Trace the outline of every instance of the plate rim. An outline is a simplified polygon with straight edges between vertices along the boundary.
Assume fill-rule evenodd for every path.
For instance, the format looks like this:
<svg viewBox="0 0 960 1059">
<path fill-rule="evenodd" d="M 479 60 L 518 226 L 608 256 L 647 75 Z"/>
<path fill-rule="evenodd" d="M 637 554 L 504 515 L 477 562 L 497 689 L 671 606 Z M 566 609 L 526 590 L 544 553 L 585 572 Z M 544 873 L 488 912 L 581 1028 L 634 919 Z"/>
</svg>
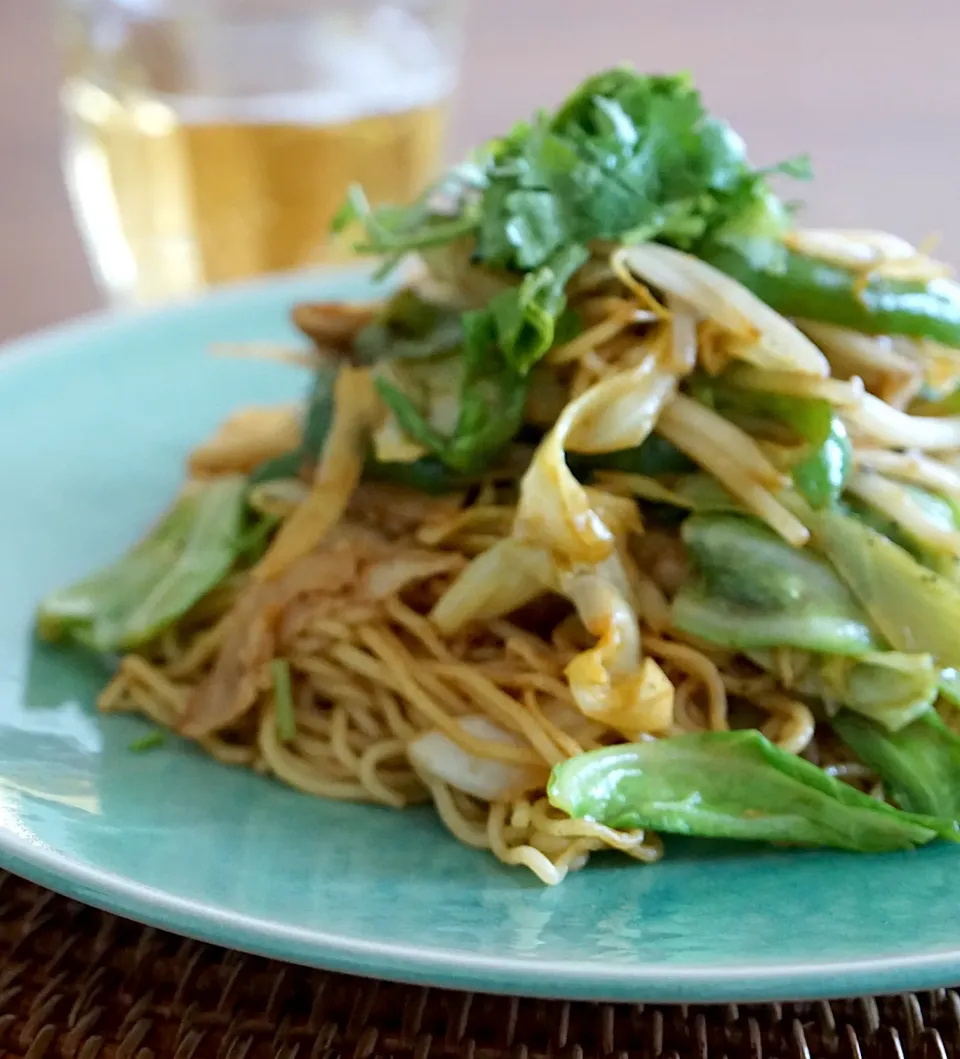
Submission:
<svg viewBox="0 0 960 1059">
<path fill-rule="evenodd" d="M 376 942 L 324 930 L 292 927 L 270 919 L 245 915 L 140 883 L 136 879 L 87 864 L 0 825 L 0 867 L 67 897 L 152 927 L 213 944 L 305 966 L 420 985 L 557 999 L 620 1002 L 677 1002 L 718 1003 L 782 1000 L 809 1000 L 938 987 L 960 979 L 960 942 L 943 951 L 827 962 L 753 963 L 737 966 L 646 964 L 579 965 L 574 962 L 473 954 L 450 947 Z M 293 288 L 315 279 L 321 285 L 371 280 L 369 267 L 338 266 L 254 278 L 156 305 L 101 308 L 0 343 L 0 382 L 23 361 L 69 353 L 65 345 L 123 325 L 141 323 L 212 304 L 226 306 L 243 296 Z"/>
<path fill-rule="evenodd" d="M 150 887 L 124 876 L 91 867 L 0 828 L 0 867 L 55 892 L 142 924 L 215 945 L 307 967 L 431 987 L 566 1000 L 612 1002 L 725 1003 L 817 1000 L 944 987 L 960 978 L 960 949 L 918 955 L 832 961 L 824 963 L 750 964 L 732 968 L 698 965 L 679 967 L 654 963 L 626 968 L 620 964 L 581 967 L 572 962 L 475 955 L 448 948 L 375 942 L 308 928 L 292 928 L 276 922 L 237 913 Z"/>
</svg>

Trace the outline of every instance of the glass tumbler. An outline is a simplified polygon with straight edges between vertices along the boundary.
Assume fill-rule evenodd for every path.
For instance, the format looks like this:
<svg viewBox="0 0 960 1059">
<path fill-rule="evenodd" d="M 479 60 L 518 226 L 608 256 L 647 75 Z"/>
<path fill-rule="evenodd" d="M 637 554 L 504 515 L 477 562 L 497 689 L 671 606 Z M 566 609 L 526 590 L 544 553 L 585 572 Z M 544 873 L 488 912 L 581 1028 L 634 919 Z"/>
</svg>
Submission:
<svg viewBox="0 0 960 1059">
<path fill-rule="evenodd" d="M 93 267 L 107 295 L 114 301 L 154 301 L 188 294 L 210 284 L 346 260 L 350 249 L 329 236 L 330 223 L 352 182 L 361 183 L 372 202 L 404 202 L 423 190 L 441 166 L 446 117 L 456 82 L 463 0 L 61 0 L 59 10 L 63 61 L 64 167 L 71 201 Z"/>
</svg>

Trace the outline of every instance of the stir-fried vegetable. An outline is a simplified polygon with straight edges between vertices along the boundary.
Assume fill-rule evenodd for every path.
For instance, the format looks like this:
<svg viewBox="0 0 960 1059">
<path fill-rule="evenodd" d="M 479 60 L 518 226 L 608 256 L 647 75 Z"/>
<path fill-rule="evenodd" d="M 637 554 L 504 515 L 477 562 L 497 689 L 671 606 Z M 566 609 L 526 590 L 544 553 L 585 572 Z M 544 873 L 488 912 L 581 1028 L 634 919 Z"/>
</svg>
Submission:
<svg viewBox="0 0 960 1059">
<path fill-rule="evenodd" d="M 796 547 L 802 547 L 809 538 L 809 532 L 801 521 L 781 502 L 776 493 L 787 484 L 787 478 L 772 462 L 756 439 L 720 415 L 681 394 L 666 407 L 657 422 L 657 431 L 718 479 L 725 489 L 770 526 L 786 541 Z"/>
<path fill-rule="evenodd" d="M 737 134 L 706 112 L 689 80 L 615 69 L 589 79 L 564 102 L 490 142 L 411 205 L 372 208 L 355 189 L 336 224 L 360 230 L 360 250 L 381 255 L 384 274 L 409 253 L 420 254 L 418 277 L 380 301 L 300 304 L 292 319 L 312 348 L 271 354 L 315 372 L 305 407 L 241 409 L 187 461 L 192 481 L 170 513 L 124 560 L 43 602 L 39 632 L 108 652 L 130 649 L 102 705 L 138 709 L 188 738 L 217 745 L 302 790 L 398 807 L 428 798 L 457 837 L 554 883 L 604 845 L 649 862 L 662 853 L 656 831 L 876 852 L 959 838 L 960 738 L 941 719 L 960 702 L 960 293 L 942 264 L 888 232 L 798 229 L 767 181 L 772 172 L 803 178 L 803 163 L 756 170 Z"/>
<path fill-rule="evenodd" d="M 568 453 L 568 464 L 575 473 L 582 477 L 596 471 L 608 470 L 650 476 L 681 473 L 694 470 L 696 465 L 683 453 L 661 436 L 654 434 L 639 445 L 632 448 L 603 453 L 588 454 Z"/>
<path fill-rule="evenodd" d="M 474 797 L 488 800 L 505 799 L 542 785 L 544 778 L 544 768 L 483 757 L 465 750 L 443 732 L 432 730 L 418 737 L 411 745 L 409 752 L 415 768 L 429 780 L 445 782 L 454 788 Z M 517 750 L 523 749 L 516 738 L 481 715 L 461 717 L 456 724 L 473 741 L 493 742 Z"/>
<path fill-rule="evenodd" d="M 340 518 L 362 476 L 369 436 L 380 414 L 369 372 L 345 366 L 338 374 L 334 390 L 334 413 L 320 460 L 314 473 L 312 491 L 281 526 L 267 553 L 258 565 L 256 575 L 262 580 L 274 577 L 317 545 L 326 533 Z"/>
<path fill-rule="evenodd" d="M 892 337 L 884 335 L 866 335 L 852 329 L 805 319 L 797 321 L 804 333 L 818 344 L 830 362 L 832 374 L 839 379 L 859 378 L 868 389 L 885 400 L 894 401 L 901 407 L 918 393 L 923 381 L 923 365 L 903 351 L 896 349 Z"/>
<path fill-rule="evenodd" d="M 941 277 L 919 280 L 877 277 L 816 257 L 777 247 L 775 268 L 769 264 L 771 253 L 769 246 L 748 254 L 721 241 L 698 249 L 709 262 L 741 283 L 779 313 L 789 317 L 804 318 L 841 326 L 866 334 L 899 334 L 931 339 L 952 347 L 960 347 L 960 285 Z"/>
<path fill-rule="evenodd" d="M 842 707 L 874 720 L 890 731 L 899 730 L 930 710 L 940 690 L 941 676 L 931 656 L 921 654 L 913 655 L 890 651 L 876 652 L 855 656 L 779 650 L 749 651 L 750 659 L 776 675 L 785 688 L 820 700 L 830 715 Z"/>
<path fill-rule="evenodd" d="M 845 412 L 845 417 L 857 434 L 879 445 L 891 448 L 914 449 L 935 452 L 957 450 L 960 446 L 960 416 L 915 416 L 904 413 L 870 394 L 865 394 L 858 406 Z"/>
<path fill-rule="evenodd" d="M 652 503 L 669 505 L 689 512 L 704 513 L 719 511 L 743 513 L 743 506 L 712 478 L 706 475 L 697 474 L 680 476 L 668 486 L 655 477 L 614 471 L 602 471 L 597 474 L 597 479 L 602 485 Z"/>
<path fill-rule="evenodd" d="M 791 455 L 790 472 L 795 486 L 811 506 L 817 509 L 831 505 L 842 494 L 852 464 L 852 448 L 844 422 L 827 401 L 794 396 L 726 383 L 725 379 L 699 381 L 696 390 L 698 397 L 718 410 L 727 418 L 741 422 L 745 420 L 756 429 L 782 424 L 795 434 L 800 443 Z"/>
<path fill-rule="evenodd" d="M 944 463 L 915 452 L 897 453 L 879 449 L 861 448 L 857 451 L 854 462 L 858 468 L 885 474 L 888 478 L 913 484 L 931 490 L 953 501 L 960 502 L 960 472 Z"/>
<path fill-rule="evenodd" d="M 455 580 L 430 614 L 431 620 L 446 635 L 456 634 L 471 623 L 510 613 L 535 599 L 554 578 L 553 564 L 544 549 L 511 537 L 499 542 L 476 558 Z"/>
<path fill-rule="evenodd" d="M 517 376 L 524 376 L 565 331 L 566 286 L 597 240 L 661 240 L 686 248 L 768 199 L 766 173 L 749 167 L 741 139 L 724 123 L 707 115 L 688 78 L 650 77 L 619 68 L 586 81 L 556 112 L 516 126 L 505 138 L 489 143 L 473 165 L 460 170 L 405 211 L 390 207 L 371 211 L 358 191 L 338 219 L 340 229 L 360 221 L 367 236 L 363 248 L 396 260 L 407 251 L 447 245 L 455 256 L 465 237 L 473 237 L 475 263 L 504 273 L 505 281 L 471 325 L 464 349 L 468 360 L 478 353 L 496 361 L 492 344 Z M 797 332 L 792 344 L 804 348 L 807 364 L 823 362 L 816 349 Z M 436 200 L 453 197 L 456 218 L 445 216 Z M 782 331 L 790 326 L 769 313 L 768 325 Z M 502 399 L 511 389 L 501 380 L 497 397 Z M 379 344 L 368 332 L 361 347 Z M 803 175 L 799 167 L 786 166 L 793 175 Z M 476 365 L 466 374 L 479 375 Z"/>
<path fill-rule="evenodd" d="M 812 451 L 791 468 L 791 475 L 798 490 L 815 509 L 829 506 L 841 495 L 851 465 L 851 447 L 846 429 L 840 417 L 831 414 L 825 433 L 808 438 Z"/>
<path fill-rule="evenodd" d="M 876 772 L 890 796 L 903 810 L 952 821 L 956 830 L 960 821 L 960 737 L 950 730 L 936 714 L 931 713 L 892 734 L 864 718 L 844 712 L 833 719 L 833 727 L 860 760 Z"/>
<path fill-rule="evenodd" d="M 158 749 L 166 743 L 166 737 L 164 732 L 160 730 L 156 730 L 130 742 L 129 749 L 135 753 L 144 753 L 154 749 Z"/>
<path fill-rule="evenodd" d="M 552 803 L 572 816 L 589 818 L 619 829 L 653 828 L 668 833 L 732 839 L 767 841 L 805 846 L 831 846 L 870 853 L 919 846 L 950 830 L 934 818 L 901 812 L 825 774 L 821 769 L 772 745 L 757 730 L 682 735 L 666 740 L 612 747 L 587 753 L 555 768 L 547 790 Z"/>
<path fill-rule="evenodd" d="M 813 523 L 816 541 L 863 607 L 875 627 L 888 643 L 898 650 L 931 654 L 942 667 L 960 667 L 960 640 L 956 630 L 960 628 L 960 586 L 922 566 L 902 548 L 872 528 L 838 511 L 825 511 L 818 514 Z"/>
<path fill-rule="evenodd" d="M 810 551 L 792 548 L 755 520 L 725 513 L 693 516 L 683 524 L 682 535 L 700 579 L 680 590 L 673 604 L 673 621 L 678 628 L 718 644 L 744 649 L 763 647 L 791 646 L 808 650 L 851 655 L 865 653 L 877 645 L 867 615 L 829 565 Z"/>
<path fill-rule="evenodd" d="M 857 472 L 848 480 L 847 487 L 851 494 L 872 507 L 883 516 L 899 527 L 901 533 L 912 539 L 914 546 L 911 550 L 920 555 L 926 552 L 955 559 L 960 558 L 960 530 L 957 525 L 955 511 L 952 503 L 919 487 L 896 482 L 872 472 Z"/>
<path fill-rule="evenodd" d="M 461 358 L 459 394 L 455 420 L 448 434 L 437 428 L 429 422 L 429 409 L 420 410 L 412 397 L 384 379 L 378 380 L 378 392 L 397 418 L 407 436 L 422 445 L 454 471 L 468 473 L 486 467 L 516 434 L 523 422 L 529 383 L 505 358 L 498 345 L 494 321 L 488 312 L 466 313 L 463 319 L 464 342 Z"/>
<path fill-rule="evenodd" d="M 940 671 L 940 678 L 939 689 L 942 697 L 947 703 L 960 708 L 960 671 L 951 667 L 946 667 Z"/>
<path fill-rule="evenodd" d="M 129 553 L 113 565 L 46 598 L 38 611 L 38 630 L 47 640 L 70 639 L 101 652 L 128 650 L 148 642 L 179 619 L 226 576 L 241 555 L 247 538 L 245 506 L 246 482 L 240 477 L 227 477 L 193 488 L 180 498 L 163 520 Z"/>
<path fill-rule="evenodd" d="M 723 352 L 763 369 L 789 371 L 815 376 L 826 376 L 829 372 L 828 362 L 821 351 L 787 319 L 745 287 L 700 258 L 664 245 L 646 244 L 620 250 L 621 260 L 638 277 L 649 284 L 690 304 L 705 318 L 713 322 L 727 336 Z"/>
<path fill-rule="evenodd" d="M 383 360 L 422 360 L 453 353 L 461 344 L 463 336 L 459 311 L 426 299 L 410 288 L 403 288 L 388 300 L 381 312 L 352 338 L 352 353 L 359 363 L 371 365 Z"/>
</svg>

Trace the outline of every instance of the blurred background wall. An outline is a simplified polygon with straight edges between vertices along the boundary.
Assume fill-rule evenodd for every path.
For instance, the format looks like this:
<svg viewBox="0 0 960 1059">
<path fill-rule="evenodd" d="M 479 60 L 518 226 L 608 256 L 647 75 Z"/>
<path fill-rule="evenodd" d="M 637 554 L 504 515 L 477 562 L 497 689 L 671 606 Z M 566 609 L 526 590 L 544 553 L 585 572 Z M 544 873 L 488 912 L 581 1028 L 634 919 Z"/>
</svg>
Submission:
<svg viewBox="0 0 960 1059">
<path fill-rule="evenodd" d="M 450 143 L 451 157 L 539 105 L 554 101 L 586 73 L 625 59 L 647 69 L 692 69 L 711 108 L 729 118 L 747 140 L 758 163 L 809 150 L 818 178 L 806 191 L 810 217 L 842 226 L 884 226 L 916 240 L 936 231 L 943 235 L 942 253 L 960 258 L 960 140 L 957 121 L 960 114 L 960 0 L 808 0 L 798 3 L 769 0 L 474 0 L 467 32 L 464 78 Z M 58 159 L 56 91 L 58 79 L 50 5 L 39 0 L 0 0 L 0 338 L 16 334 L 94 307 L 98 302 L 64 197 Z"/>
</svg>

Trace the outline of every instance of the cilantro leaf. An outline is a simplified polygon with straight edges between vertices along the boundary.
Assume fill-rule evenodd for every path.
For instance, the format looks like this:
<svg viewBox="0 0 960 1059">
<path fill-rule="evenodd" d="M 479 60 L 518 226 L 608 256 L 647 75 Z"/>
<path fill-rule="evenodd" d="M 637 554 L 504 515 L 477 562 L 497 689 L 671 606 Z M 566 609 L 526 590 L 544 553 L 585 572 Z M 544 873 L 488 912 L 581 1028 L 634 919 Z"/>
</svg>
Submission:
<svg viewBox="0 0 960 1059">
<path fill-rule="evenodd" d="M 552 114 L 543 112 L 483 147 L 468 165 L 455 170 L 413 205 L 399 209 L 384 206 L 373 211 L 355 192 L 339 223 L 361 220 L 367 237 L 361 248 L 382 253 L 396 253 L 441 244 L 469 234 L 475 238 L 478 262 L 523 273 L 540 268 L 563 248 L 600 239 L 642 238 L 662 240 L 689 250 L 712 231 L 731 222 L 754 202 L 768 175 L 779 173 L 803 179 L 810 174 L 803 158 L 764 170 L 750 167 L 743 141 L 726 122 L 708 114 L 688 76 L 646 76 L 627 68 L 616 68 L 589 78 Z"/>
<path fill-rule="evenodd" d="M 769 236 L 785 227 L 790 214 L 767 184 L 773 174 L 803 178 L 809 174 L 803 159 L 764 170 L 751 167 L 742 138 L 725 122 L 707 112 L 688 75 L 644 75 L 622 66 L 587 79 L 554 112 L 542 111 L 487 144 L 408 207 L 372 206 L 355 190 L 336 221 L 338 231 L 359 224 L 365 233 L 357 249 L 385 256 L 387 271 L 406 253 L 457 244 L 471 246 L 474 263 L 504 276 L 504 287 L 480 310 L 444 328 L 435 322 L 420 334 L 404 336 L 391 327 L 370 330 L 358 344 L 358 356 L 368 362 L 383 357 L 448 354 L 458 341 L 463 364 L 458 423 L 449 435 L 437 430 L 409 395 L 385 379 L 378 385 L 403 429 L 454 472 L 475 471 L 494 456 L 522 426 L 528 372 L 569 330 L 574 317 L 567 309 L 566 286 L 599 243 L 657 240 L 693 253 L 708 244 L 752 245 L 761 234 L 765 244 L 780 245 Z"/>
<path fill-rule="evenodd" d="M 558 324 L 566 305 L 565 287 L 570 278 L 590 256 L 584 247 L 574 244 L 558 252 L 545 264 L 535 271 L 528 272 L 519 287 L 507 289 L 494 296 L 488 307 L 493 318 L 497 343 L 506 358 L 521 374 L 525 374 L 554 344 Z"/>
<path fill-rule="evenodd" d="M 431 424 L 427 414 L 400 388 L 384 378 L 377 379 L 378 391 L 406 433 L 429 450 L 453 471 L 469 474 L 485 470 L 517 433 L 522 425 L 529 383 L 505 357 L 497 344 L 497 323 L 490 309 L 463 314 L 464 344 L 461 356 L 462 368 L 457 422 L 450 435 L 445 435 Z"/>
</svg>

